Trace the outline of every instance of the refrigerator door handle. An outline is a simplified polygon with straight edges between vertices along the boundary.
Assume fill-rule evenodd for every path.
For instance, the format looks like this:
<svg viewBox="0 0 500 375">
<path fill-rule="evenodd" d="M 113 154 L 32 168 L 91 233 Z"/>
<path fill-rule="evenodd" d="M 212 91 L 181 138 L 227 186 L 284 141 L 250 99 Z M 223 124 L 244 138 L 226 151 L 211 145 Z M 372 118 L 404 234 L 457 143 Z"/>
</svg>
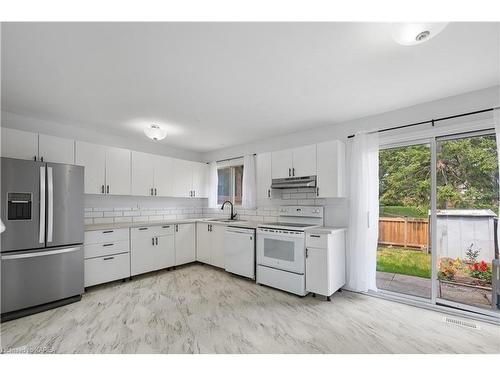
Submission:
<svg viewBox="0 0 500 375">
<path fill-rule="evenodd" d="M 47 167 L 47 198 L 48 202 L 47 207 L 47 218 L 48 216 L 47 222 L 47 242 L 53 242 L 53 222 L 54 218 L 53 211 L 54 207 L 53 194 L 53 167 Z"/>
<path fill-rule="evenodd" d="M 46 198 L 46 194 L 45 189 L 46 185 L 45 178 L 45 167 L 40 167 L 40 209 L 39 216 L 40 214 L 39 223 L 39 243 L 45 243 L 45 220 Z"/>
<path fill-rule="evenodd" d="M 81 249 L 81 247 L 73 247 L 69 248 L 66 248 L 47 251 L 17 254 L 7 255 L 2 255 L 1 258 L 3 260 L 10 260 L 17 259 L 32 258 L 36 257 L 53 255 L 57 254 L 66 253 L 77 251 Z"/>
</svg>

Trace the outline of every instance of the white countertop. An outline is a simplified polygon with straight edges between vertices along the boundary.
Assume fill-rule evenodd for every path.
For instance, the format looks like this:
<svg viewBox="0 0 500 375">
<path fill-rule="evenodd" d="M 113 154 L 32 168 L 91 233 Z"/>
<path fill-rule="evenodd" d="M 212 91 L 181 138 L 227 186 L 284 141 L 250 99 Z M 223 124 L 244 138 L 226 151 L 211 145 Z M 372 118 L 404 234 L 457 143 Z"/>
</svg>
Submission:
<svg viewBox="0 0 500 375">
<path fill-rule="evenodd" d="M 221 225 L 229 225 L 241 227 L 246 228 L 256 228 L 259 223 L 258 222 L 244 221 L 240 221 L 236 220 L 230 223 L 218 221 L 217 219 L 211 218 L 193 218 L 191 219 L 177 219 L 158 221 L 125 222 L 115 223 L 91 224 L 85 225 L 84 230 L 89 231 L 106 230 L 113 229 L 132 228 L 148 226 L 153 226 L 170 225 L 188 223 L 203 222 L 207 222 L 212 224 Z"/>
<path fill-rule="evenodd" d="M 328 234 L 333 233 L 339 231 L 345 231 L 348 229 L 345 227 L 327 227 L 321 226 L 323 227 L 316 227 L 305 229 L 306 233 L 321 234 Z"/>
</svg>

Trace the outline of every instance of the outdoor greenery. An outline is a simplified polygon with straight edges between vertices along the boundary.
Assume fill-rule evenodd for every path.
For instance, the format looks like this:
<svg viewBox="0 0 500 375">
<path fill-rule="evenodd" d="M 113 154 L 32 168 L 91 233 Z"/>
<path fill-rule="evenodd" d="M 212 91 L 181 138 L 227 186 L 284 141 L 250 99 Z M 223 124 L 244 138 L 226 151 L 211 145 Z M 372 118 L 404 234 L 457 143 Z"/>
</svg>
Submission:
<svg viewBox="0 0 500 375">
<path fill-rule="evenodd" d="M 396 248 L 379 247 L 377 253 L 377 271 L 401 274 L 426 278 L 431 278 L 431 255 L 421 251 Z"/>
<path fill-rule="evenodd" d="M 423 218 L 427 218 L 428 214 L 426 210 L 422 210 L 415 207 L 393 206 L 381 206 L 379 214 L 380 217 L 400 217 Z"/>
<path fill-rule="evenodd" d="M 497 212 L 498 208 L 498 167 L 496 141 L 494 136 L 476 137 L 438 142 L 437 179 L 437 200 L 438 208 L 446 209 L 473 208 L 489 208 Z M 411 146 L 382 150 L 379 155 L 380 161 L 380 197 L 381 213 L 386 213 L 391 216 L 426 217 L 429 208 L 430 198 L 431 170 L 431 155 L 429 147 L 422 145 Z"/>
</svg>

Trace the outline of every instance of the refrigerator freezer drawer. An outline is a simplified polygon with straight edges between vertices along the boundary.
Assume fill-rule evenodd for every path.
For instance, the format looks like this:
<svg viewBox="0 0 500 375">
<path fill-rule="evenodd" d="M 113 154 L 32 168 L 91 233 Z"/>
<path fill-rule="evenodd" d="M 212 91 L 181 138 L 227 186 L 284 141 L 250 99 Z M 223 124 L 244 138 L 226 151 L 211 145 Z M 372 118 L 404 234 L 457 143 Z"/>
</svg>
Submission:
<svg viewBox="0 0 500 375">
<path fill-rule="evenodd" d="M 130 276 L 130 253 L 124 253 L 115 255 L 85 260 L 85 287 L 99 284 L 121 279 L 126 278 Z"/>
<path fill-rule="evenodd" d="M 84 277 L 83 258 L 83 249 L 80 245 L 73 247 L 66 247 L 2 254 L 1 271 L 1 310 L 2 314 L 27 308 L 82 294 Z"/>
</svg>

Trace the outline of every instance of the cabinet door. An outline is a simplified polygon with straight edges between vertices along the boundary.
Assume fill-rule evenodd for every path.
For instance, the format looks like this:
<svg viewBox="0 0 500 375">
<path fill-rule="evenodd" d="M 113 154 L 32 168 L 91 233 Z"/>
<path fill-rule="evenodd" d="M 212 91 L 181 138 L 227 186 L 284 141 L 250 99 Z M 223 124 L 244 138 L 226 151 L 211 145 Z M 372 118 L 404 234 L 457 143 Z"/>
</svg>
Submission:
<svg viewBox="0 0 500 375">
<path fill-rule="evenodd" d="M 225 268 L 224 247 L 224 243 L 226 225 L 213 225 L 211 233 L 211 241 L 210 245 L 211 249 L 210 264 L 217 267 Z"/>
<path fill-rule="evenodd" d="M 113 195 L 130 195 L 130 176 L 130 150 L 111 147 L 106 148 L 106 193 Z"/>
<path fill-rule="evenodd" d="M 105 171 L 106 147 L 100 145 L 76 141 L 76 159 L 75 161 L 77 165 L 81 165 L 85 167 L 84 174 L 84 192 L 87 194 L 102 194 L 105 190 Z"/>
<path fill-rule="evenodd" d="M 175 242 L 174 235 L 168 235 L 166 236 L 162 236 L 156 237 L 157 243 L 155 241 L 155 246 L 159 252 L 159 256 L 157 260 L 157 269 L 161 269 L 171 267 L 175 265 Z"/>
<path fill-rule="evenodd" d="M 195 223 L 187 223 L 185 224 L 177 224 L 175 231 L 175 265 L 179 265 L 196 261 L 196 236 Z"/>
<path fill-rule="evenodd" d="M 327 258 L 327 249 L 321 248 L 316 248 L 308 247 L 306 251 L 306 291 L 320 294 L 327 295 L 328 291 L 328 274 L 327 269 L 328 265 Z"/>
<path fill-rule="evenodd" d="M 133 151 L 131 153 L 131 194 L 139 196 L 148 196 L 153 195 L 154 181 L 154 167 L 153 160 L 155 156 L 150 154 Z"/>
<path fill-rule="evenodd" d="M 173 190 L 174 172 L 173 159 L 168 157 L 160 156 L 154 156 L 153 160 L 154 168 L 154 186 L 156 195 L 161 196 L 173 196 Z"/>
<path fill-rule="evenodd" d="M 179 197 L 191 197 L 192 185 L 193 162 L 185 160 L 174 159 L 174 196 Z"/>
<path fill-rule="evenodd" d="M 209 168 L 207 164 L 203 163 L 194 163 L 193 168 L 193 181 L 192 188 L 194 197 L 204 198 L 208 198 L 208 174 Z"/>
<path fill-rule="evenodd" d="M 272 180 L 271 163 L 271 153 L 264 153 L 262 154 L 257 154 L 256 159 L 256 175 L 257 195 L 257 199 L 258 205 L 264 204 L 270 200 L 271 196 L 271 188 L 270 188 Z"/>
<path fill-rule="evenodd" d="M 38 155 L 38 134 L 19 130 L 2 127 L 1 130 L 1 156 L 5 157 L 30 160 L 34 160 Z"/>
<path fill-rule="evenodd" d="M 75 144 L 74 140 L 63 138 L 51 136 L 43 134 L 39 134 L 39 157 L 44 159 L 42 160 L 48 162 L 68 164 L 75 164 Z"/>
<path fill-rule="evenodd" d="M 209 230 L 210 224 L 199 222 L 196 225 L 196 260 L 200 262 L 206 263 L 210 263 L 210 240 L 211 236 Z"/>
<path fill-rule="evenodd" d="M 293 149 L 293 171 L 292 175 L 295 177 L 300 177 L 307 176 L 316 175 L 316 145 L 310 145 L 301 147 Z"/>
<path fill-rule="evenodd" d="M 336 140 L 334 141 L 319 143 L 317 147 L 317 193 L 318 197 L 326 198 L 345 197 L 345 144 L 340 141 Z"/>
<path fill-rule="evenodd" d="M 272 178 L 280 178 L 291 177 L 291 170 L 293 162 L 292 157 L 292 150 L 283 150 L 281 151 L 272 152 Z"/>
</svg>

